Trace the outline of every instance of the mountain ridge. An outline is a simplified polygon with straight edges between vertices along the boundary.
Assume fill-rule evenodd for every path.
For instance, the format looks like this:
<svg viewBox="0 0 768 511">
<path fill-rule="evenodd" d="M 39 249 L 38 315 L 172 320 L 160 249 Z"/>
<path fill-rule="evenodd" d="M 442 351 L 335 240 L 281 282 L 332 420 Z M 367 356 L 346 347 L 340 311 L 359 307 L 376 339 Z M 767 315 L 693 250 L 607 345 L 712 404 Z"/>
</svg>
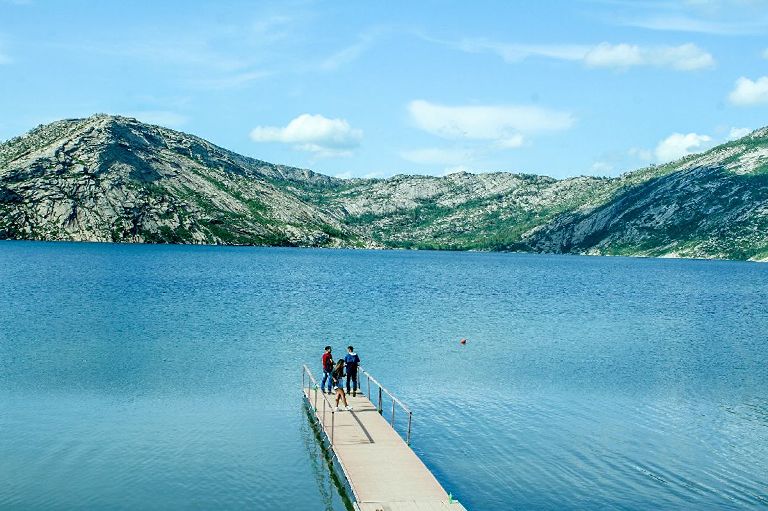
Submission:
<svg viewBox="0 0 768 511">
<path fill-rule="evenodd" d="M 83 119 L 67 119 L 40 126 L 0 144 L 0 239 L 14 239 L 388 248 L 476 249 L 588 254 L 693 257 L 764 260 L 768 255 L 768 130 L 763 127 L 742 138 L 670 163 L 631 171 L 614 178 L 585 176 L 560 179 L 532 174 L 497 172 L 481 174 L 458 173 L 440 177 L 399 174 L 385 179 L 343 179 L 240 155 L 198 137 L 127 117 L 99 114 Z"/>
</svg>

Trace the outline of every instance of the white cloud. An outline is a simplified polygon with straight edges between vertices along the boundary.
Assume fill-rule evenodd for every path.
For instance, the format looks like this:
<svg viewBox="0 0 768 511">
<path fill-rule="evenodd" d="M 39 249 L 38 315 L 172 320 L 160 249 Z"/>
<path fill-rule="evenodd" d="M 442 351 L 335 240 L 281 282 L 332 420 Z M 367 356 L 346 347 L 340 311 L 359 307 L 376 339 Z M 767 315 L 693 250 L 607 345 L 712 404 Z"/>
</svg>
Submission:
<svg viewBox="0 0 768 511">
<path fill-rule="evenodd" d="M 653 152 L 647 149 L 634 147 L 630 148 L 628 152 L 629 156 L 637 158 L 642 161 L 647 162 L 652 161 L 654 157 Z"/>
<path fill-rule="evenodd" d="M 731 127 L 727 139 L 730 140 L 735 140 L 743 137 L 749 134 L 753 131 L 751 128 L 743 128 Z"/>
<path fill-rule="evenodd" d="M 768 48 L 766 48 L 762 53 L 762 57 L 765 59 L 768 59 Z"/>
<path fill-rule="evenodd" d="M 669 31 L 718 35 L 763 35 L 768 27 L 768 19 L 766 15 L 768 4 L 765 0 L 672 0 L 651 1 L 645 0 L 618 0 L 613 4 L 619 4 L 624 8 L 611 10 L 608 19 L 620 25 L 660 31 Z"/>
<path fill-rule="evenodd" d="M 363 40 L 346 47 L 340 50 L 326 58 L 319 64 L 320 69 L 328 71 L 335 70 L 346 64 L 354 61 L 367 49 L 370 43 L 367 41 Z"/>
<path fill-rule="evenodd" d="M 444 42 L 444 44 L 456 47 L 466 52 L 477 53 L 488 51 L 495 53 L 507 62 L 512 63 L 519 62 L 533 56 L 537 56 L 563 60 L 570 60 L 575 61 L 582 60 L 590 47 L 582 45 L 542 45 L 508 44 L 495 42 L 484 39 L 465 39 L 456 44 Z"/>
<path fill-rule="evenodd" d="M 506 137 L 498 141 L 497 144 L 499 147 L 507 149 L 516 148 L 523 146 L 525 142 L 525 139 L 522 134 L 516 134 L 511 136 Z"/>
<path fill-rule="evenodd" d="M 253 82 L 270 76 L 275 73 L 265 70 L 256 70 L 254 71 L 247 71 L 238 73 L 226 74 L 222 76 L 199 79 L 191 82 L 194 85 L 211 89 L 233 89 L 245 86 Z"/>
<path fill-rule="evenodd" d="M 711 34 L 716 35 L 738 35 L 759 34 L 765 30 L 765 24 L 748 22 L 736 23 L 704 20 L 683 16 L 673 16 L 660 16 L 645 18 L 637 18 L 620 21 L 621 25 L 660 31 L 670 31 Z"/>
<path fill-rule="evenodd" d="M 691 43 L 677 46 L 641 47 L 636 45 L 622 44 L 613 45 L 606 43 L 602 43 L 589 51 L 584 58 L 585 64 L 589 67 L 627 68 L 637 66 L 648 66 L 666 68 L 682 71 L 690 71 L 714 67 L 715 62 L 713 56 Z"/>
<path fill-rule="evenodd" d="M 768 103 L 768 76 L 763 76 L 754 81 L 744 77 L 740 77 L 736 82 L 734 90 L 729 95 L 730 102 L 736 105 L 744 106 L 764 103 Z"/>
<path fill-rule="evenodd" d="M 413 121 L 420 129 L 443 138 L 493 141 L 498 147 L 507 148 L 521 146 L 525 136 L 534 133 L 565 130 L 571 127 L 575 121 L 571 113 L 531 106 L 519 105 L 486 105 L 448 106 L 431 103 L 423 100 L 416 100 L 409 103 L 408 110 Z"/>
<path fill-rule="evenodd" d="M 644 65 L 644 59 L 643 52 L 638 45 L 620 44 L 613 45 L 606 43 L 601 43 L 587 52 L 583 58 L 585 64 L 589 67 L 608 67 L 625 68 L 635 66 Z"/>
<path fill-rule="evenodd" d="M 689 8 L 693 8 L 694 11 L 706 13 L 713 15 L 717 15 L 721 13 L 725 10 L 744 9 L 745 12 L 751 12 L 762 8 L 768 6 L 767 0 L 682 0 L 682 5 Z"/>
<path fill-rule="evenodd" d="M 692 153 L 706 148 L 712 140 L 711 136 L 692 133 L 684 134 L 678 133 L 674 133 L 657 144 L 655 154 L 659 162 L 667 162 L 675 160 Z"/>
<path fill-rule="evenodd" d="M 160 125 L 168 127 L 178 127 L 184 125 L 189 119 L 185 116 L 171 111 L 155 110 L 148 110 L 144 111 L 127 112 L 121 115 L 135 118 L 143 122 Z"/>
<path fill-rule="evenodd" d="M 363 34 L 359 37 L 358 41 L 342 49 L 322 60 L 319 65 L 320 69 L 328 71 L 335 70 L 346 64 L 350 63 L 356 60 L 366 51 L 367 51 L 384 30 L 382 29 L 376 29 Z"/>
<path fill-rule="evenodd" d="M 347 156 L 351 154 L 351 150 L 359 146 L 364 133 L 358 129 L 352 128 L 346 120 L 337 118 L 332 119 L 319 115 L 305 114 L 300 115 L 292 120 L 284 127 L 260 126 L 253 129 L 250 134 L 251 139 L 257 142 L 278 142 L 291 144 L 298 150 L 310 152 L 322 157 Z"/>
<path fill-rule="evenodd" d="M 604 42 L 597 45 L 529 45 L 497 43 L 482 39 L 466 39 L 454 46 L 468 52 L 489 51 L 495 53 L 508 62 L 515 63 L 534 56 L 570 61 L 578 61 L 591 68 L 612 68 L 625 69 L 631 67 L 644 66 L 666 68 L 682 71 L 690 71 L 711 68 L 716 64 L 712 55 L 691 43 L 674 46 L 642 46 L 623 43 L 615 44 Z"/>
<path fill-rule="evenodd" d="M 400 152 L 401 158 L 415 163 L 431 165 L 454 165 L 466 162 L 472 160 L 474 156 L 474 152 L 468 149 L 436 148 L 423 148 L 421 149 L 408 150 Z"/>
</svg>

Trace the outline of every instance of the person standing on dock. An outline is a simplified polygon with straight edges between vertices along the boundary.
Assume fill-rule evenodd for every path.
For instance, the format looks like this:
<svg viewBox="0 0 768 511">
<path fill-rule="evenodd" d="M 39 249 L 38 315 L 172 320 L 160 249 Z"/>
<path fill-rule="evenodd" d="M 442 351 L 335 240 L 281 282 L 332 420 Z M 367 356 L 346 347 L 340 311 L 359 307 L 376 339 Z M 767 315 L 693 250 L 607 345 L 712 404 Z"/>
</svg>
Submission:
<svg viewBox="0 0 768 511">
<path fill-rule="evenodd" d="M 350 345 L 348 348 L 348 353 L 345 357 L 346 373 L 347 374 L 346 381 L 346 391 L 348 395 L 350 392 L 350 384 L 352 381 L 352 396 L 355 397 L 358 389 L 358 379 L 357 372 L 360 361 L 358 355 L 354 352 L 354 348 Z"/>
<path fill-rule="evenodd" d="M 328 382 L 327 389 L 327 393 L 330 394 L 332 393 L 333 378 L 332 375 L 334 363 L 332 356 L 332 350 L 331 346 L 325 346 L 325 351 L 322 357 L 323 375 L 321 386 L 321 392 L 325 392 L 326 385 L 326 381 Z"/>
<path fill-rule="evenodd" d="M 336 391 L 336 404 L 335 411 L 339 411 L 339 403 L 342 399 L 346 410 L 352 410 L 351 405 L 349 407 L 343 387 L 343 383 L 345 364 L 345 360 L 341 357 L 337 362 L 332 373 L 333 384 Z"/>
</svg>

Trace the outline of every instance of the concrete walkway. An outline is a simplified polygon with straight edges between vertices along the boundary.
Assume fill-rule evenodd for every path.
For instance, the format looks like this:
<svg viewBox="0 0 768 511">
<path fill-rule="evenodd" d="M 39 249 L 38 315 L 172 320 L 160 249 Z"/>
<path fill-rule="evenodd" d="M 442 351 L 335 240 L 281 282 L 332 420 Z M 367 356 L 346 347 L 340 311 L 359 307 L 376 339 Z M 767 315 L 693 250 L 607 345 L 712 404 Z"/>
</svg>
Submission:
<svg viewBox="0 0 768 511">
<path fill-rule="evenodd" d="M 448 494 L 419 458 L 377 410 L 375 405 L 359 392 L 357 397 L 347 396 L 349 404 L 353 407 L 353 411 L 339 411 L 332 415 L 327 404 L 323 423 L 323 397 L 319 390 L 305 388 L 304 393 L 310 405 L 316 406 L 318 421 L 330 439 L 333 433 L 333 449 L 351 487 L 356 501 L 355 507 L 360 511 L 465 511 L 464 507 L 456 502 L 449 504 Z M 326 395 L 331 404 L 335 404 L 335 395 Z M 401 416 L 400 420 L 408 420 Z"/>
</svg>

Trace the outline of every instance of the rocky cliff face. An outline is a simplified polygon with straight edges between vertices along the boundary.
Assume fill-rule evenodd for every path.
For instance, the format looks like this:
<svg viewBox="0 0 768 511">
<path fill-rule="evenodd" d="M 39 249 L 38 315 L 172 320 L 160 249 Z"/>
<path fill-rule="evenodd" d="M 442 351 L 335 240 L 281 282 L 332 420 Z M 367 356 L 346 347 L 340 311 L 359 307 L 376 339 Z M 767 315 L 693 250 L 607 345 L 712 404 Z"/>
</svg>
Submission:
<svg viewBox="0 0 768 511">
<path fill-rule="evenodd" d="M 562 214 L 550 222 L 538 226 L 521 237 L 520 248 L 536 251 L 577 253 L 744 259 L 765 260 L 768 255 L 768 129 L 761 129 L 741 139 L 715 148 L 703 154 L 691 156 L 664 167 L 628 174 L 616 180 L 618 186 L 610 196 L 595 204 Z"/>
<path fill-rule="evenodd" d="M 193 136 L 121 117 L 98 115 L 89 118 L 54 122 L 0 145 L 0 238 L 55 240 L 329 246 L 519 250 L 551 252 L 762 259 L 768 255 L 768 129 L 759 130 L 742 139 L 668 165 L 643 169 L 614 179 L 585 177 L 557 180 L 548 177 L 511 173 L 453 174 L 446 177 L 401 176 L 380 180 L 339 180 L 306 170 L 272 164 L 238 155 Z"/>
<path fill-rule="evenodd" d="M 333 179 L 309 171 L 274 165 L 235 154 L 195 137 L 121 117 L 99 115 L 83 120 L 66 120 L 43 126 L 0 146 L 0 237 L 25 239 L 97 241 L 339 246 L 359 242 L 337 217 L 284 191 L 282 187 L 297 182 L 305 186 L 334 187 Z"/>
</svg>

